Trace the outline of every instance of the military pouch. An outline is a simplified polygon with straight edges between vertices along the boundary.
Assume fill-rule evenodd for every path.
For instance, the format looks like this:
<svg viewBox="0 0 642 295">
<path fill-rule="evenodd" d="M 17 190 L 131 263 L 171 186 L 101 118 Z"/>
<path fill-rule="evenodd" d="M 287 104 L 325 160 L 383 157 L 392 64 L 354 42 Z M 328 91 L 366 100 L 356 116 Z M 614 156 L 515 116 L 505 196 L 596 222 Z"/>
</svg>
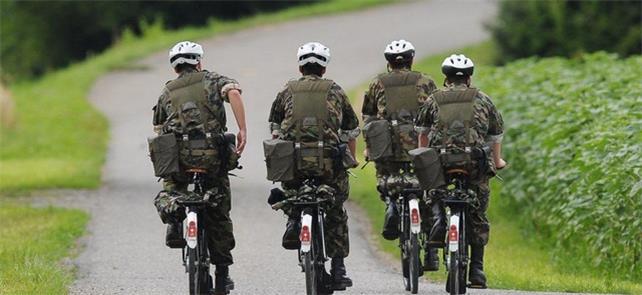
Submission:
<svg viewBox="0 0 642 295">
<path fill-rule="evenodd" d="M 166 134 L 148 138 L 150 156 L 154 167 L 155 176 L 160 177 L 167 177 L 174 173 L 179 173 L 179 148 L 177 143 L 176 136 L 172 133 Z"/>
<path fill-rule="evenodd" d="M 379 161 L 384 159 L 393 155 L 391 132 L 391 125 L 389 121 L 385 120 L 376 120 L 369 123 L 364 126 L 364 135 L 368 152 L 368 159 L 374 161 Z"/>
<path fill-rule="evenodd" d="M 297 173 L 306 176 L 320 176 L 324 175 L 326 171 L 330 173 L 333 167 L 333 157 L 332 150 L 324 148 L 323 146 L 319 146 L 319 142 L 313 142 L 311 143 L 301 143 L 296 149 L 296 167 Z"/>
<path fill-rule="evenodd" d="M 395 159 L 398 161 L 409 161 L 411 160 L 408 155 L 408 152 L 413 149 L 417 148 L 417 137 L 418 137 L 413 124 L 400 124 L 393 127 L 395 139 L 399 141 L 395 143 L 394 147 Z"/>
<path fill-rule="evenodd" d="M 232 133 L 225 133 L 221 138 L 221 142 L 219 146 L 221 150 L 221 154 L 223 157 L 223 163 L 222 167 L 225 172 L 233 170 L 239 167 L 239 161 L 240 155 L 236 151 L 236 136 Z"/>
<path fill-rule="evenodd" d="M 278 139 L 263 140 L 264 153 L 267 169 L 267 179 L 271 181 L 288 181 L 294 179 L 295 167 L 295 153 L 294 142 Z"/>
<path fill-rule="evenodd" d="M 422 189 L 427 190 L 437 188 L 446 184 L 445 177 L 441 161 L 440 160 L 440 156 L 437 150 L 433 148 L 427 148 L 424 147 L 415 149 L 409 151 L 409 154 L 412 159 L 414 166 L 414 170 L 420 185 Z"/>
<path fill-rule="evenodd" d="M 358 166 L 358 163 L 352 154 L 347 144 L 340 144 L 337 149 L 337 155 L 335 155 L 335 161 L 336 161 L 340 162 L 335 166 L 337 166 L 342 169 L 350 169 L 354 168 Z"/>
<path fill-rule="evenodd" d="M 221 160 L 219 151 L 212 138 L 203 138 L 201 139 L 188 139 L 190 140 L 180 142 L 179 162 L 183 168 L 199 168 L 208 170 L 208 173 L 213 174 L 218 173 L 221 166 Z"/>
</svg>

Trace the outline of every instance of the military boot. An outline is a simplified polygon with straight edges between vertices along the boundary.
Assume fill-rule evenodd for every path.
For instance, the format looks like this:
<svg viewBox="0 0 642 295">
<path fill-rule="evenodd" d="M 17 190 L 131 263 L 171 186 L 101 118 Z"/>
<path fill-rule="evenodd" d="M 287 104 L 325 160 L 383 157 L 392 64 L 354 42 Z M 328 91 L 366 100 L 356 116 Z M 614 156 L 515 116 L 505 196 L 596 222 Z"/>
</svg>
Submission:
<svg viewBox="0 0 642 295">
<path fill-rule="evenodd" d="M 353 284 L 351 279 L 347 276 L 346 269 L 344 263 L 344 258 L 334 257 L 331 261 L 331 269 L 330 273 L 332 281 L 332 289 L 338 291 L 344 290 L 348 287 L 351 287 Z"/>
<path fill-rule="evenodd" d="M 283 248 L 290 250 L 295 250 L 300 248 L 300 241 L 299 237 L 300 231 L 300 223 L 299 218 L 295 217 L 289 217 L 286 225 L 286 229 L 282 239 L 282 244 Z"/>
<path fill-rule="evenodd" d="M 445 246 L 446 228 L 446 219 L 444 210 L 443 205 L 439 202 L 433 202 L 431 208 L 433 219 L 433 225 L 430 231 L 428 241 L 428 245 L 433 248 L 441 248 Z"/>
<path fill-rule="evenodd" d="M 229 266 L 217 265 L 215 270 L 215 274 L 214 295 L 222 295 L 229 294 L 230 291 L 234 289 L 234 283 L 229 275 Z"/>
<path fill-rule="evenodd" d="M 426 245 L 424 249 L 425 249 L 424 259 L 423 264 L 423 270 L 426 271 L 438 271 L 439 269 L 439 263 L 438 250 L 437 248 L 433 248 Z"/>
<path fill-rule="evenodd" d="M 399 236 L 399 217 L 397 208 L 396 203 L 388 198 L 386 198 L 386 203 L 387 207 L 386 210 L 384 223 L 383 227 L 382 236 L 387 240 L 396 240 Z"/>
<path fill-rule="evenodd" d="M 185 247 L 186 243 L 182 235 L 181 224 L 179 223 L 169 223 L 167 227 L 166 236 L 166 245 L 170 248 L 181 248 Z"/>
<path fill-rule="evenodd" d="M 483 271 L 483 267 L 484 245 L 471 245 L 471 261 L 469 271 L 469 276 L 470 288 L 476 288 L 483 289 L 487 288 L 486 281 L 486 277 Z"/>
</svg>

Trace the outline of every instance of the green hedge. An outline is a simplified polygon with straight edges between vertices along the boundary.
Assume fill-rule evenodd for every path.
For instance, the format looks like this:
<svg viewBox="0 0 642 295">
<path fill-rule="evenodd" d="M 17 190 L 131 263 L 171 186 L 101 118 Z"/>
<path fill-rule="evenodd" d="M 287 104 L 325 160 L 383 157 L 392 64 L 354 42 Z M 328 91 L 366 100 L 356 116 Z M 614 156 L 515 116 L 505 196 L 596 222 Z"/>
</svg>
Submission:
<svg viewBox="0 0 642 295">
<path fill-rule="evenodd" d="M 637 280 L 642 279 L 642 82 L 642 56 L 621 59 L 603 52 L 568 60 L 560 58 L 526 59 L 487 72 L 477 81 L 480 86 L 493 94 L 496 103 L 505 116 L 507 131 L 505 138 L 505 156 L 513 167 L 503 173 L 508 182 L 504 185 L 504 195 L 510 196 L 512 207 L 522 214 L 525 221 L 531 224 L 535 234 L 541 235 L 552 245 L 557 262 L 572 272 L 590 268 L 610 277 Z"/>
<path fill-rule="evenodd" d="M 500 3 L 499 14 L 491 28 L 493 38 L 498 46 L 502 63 L 519 58 L 534 56 L 574 56 L 580 53 L 604 50 L 622 55 L 640 54 L 642 50 L 642 27 L 640 23 L 642 16 L 642 2 L 638 0 L 606 1 L 574 1 L 570 0 L 550 1 L 533 0 L 521 1 L 509 1 L 505 0 Z"/>
</svg>

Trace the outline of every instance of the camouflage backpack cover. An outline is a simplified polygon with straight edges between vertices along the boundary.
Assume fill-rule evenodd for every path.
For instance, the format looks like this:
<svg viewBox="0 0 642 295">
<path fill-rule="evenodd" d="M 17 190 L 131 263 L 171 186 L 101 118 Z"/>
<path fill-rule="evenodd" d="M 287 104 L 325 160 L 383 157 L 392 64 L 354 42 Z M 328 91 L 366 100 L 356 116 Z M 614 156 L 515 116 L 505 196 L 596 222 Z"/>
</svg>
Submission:
<svg viewBox="0 0 642 295">
<path fill-rule="evenodd" d="M 329 117 L 327 98 L 334 81 L 326 79 L 306 80 L 291 81 L 286 85 L 292 94 L 293 106 L 291 114 L 294 127 L 295 140 L 291 141 L 279 139 L 264 140 L 264 149 L 268 172 L 268 180 L 277 181 L 288 181 L 294 179 L 295 175 L 306 176 L 324 176 L 332 174 L 334 163 L 332 147 L 327 147 L 324 141 L 324 133 Z M 316 134 L 316 140 L 309 140 L 309 134 Z"/>
<path fill-rule="evenodd" d="M 173 124 L 172 133 L 164 134 L 149 140 L 150 152 L 156 176 L 165 177 L 189 168 L 203 168 L 214 174 L 227 171 L 236 167 L 238 156 L 229 144 L 230 136 L 224 136 L 225 127 L 224 118 L 217 118 L 214 104 L 210 103 L 207 96 L 205 82 L 206 71 L 187 74 L 169 82 L 165 86 L 168 91 L 171 110 L 171 115 L 165 124 Z"/>
<path fill-rule="evenodd" d="M 369 151 L 369 158 L 374 161 L 402 161 L 407 162 L 411 161 L 408 151 L 417 147 L 417 134 L 414 129 L 414 118 L 416 117 L 420 104 L 418 101 L 418 92 L 416 84 L 423 75 L 418 72 L 406 71 L 396 72 L 396 71 L 379 75 L 378 79 L 382 82 L 384 89 L 386 118 L 382 120 L 376 120 L 369 123 L 364 127 L 365 140 Z"/>
</svg>

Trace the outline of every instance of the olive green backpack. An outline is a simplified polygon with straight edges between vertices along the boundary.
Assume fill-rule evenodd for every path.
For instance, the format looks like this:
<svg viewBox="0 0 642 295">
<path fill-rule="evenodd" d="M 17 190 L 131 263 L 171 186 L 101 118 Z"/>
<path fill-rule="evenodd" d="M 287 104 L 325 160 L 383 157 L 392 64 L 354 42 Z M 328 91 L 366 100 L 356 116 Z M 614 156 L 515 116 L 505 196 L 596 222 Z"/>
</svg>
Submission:
<svg viewBox="0 0 642 295">
<path fill-rule="evenodd" d="M 384 87 L 384 94 L 386 103 L 385 108 L 386 119 L 381 120 L 376 120 L 369 123 L 364 127 L 365 140 L 369 151 L 369 158 L 374 161 L 411 161 L 408 151 L 417 147 L 417 134 L 414 129 L 414 119 L 420 106 L 416 85 L 418 81 L 422 76 L 419 72 L 403 71 L 401 72 L 393 72 L 382 74 L 378 76 Z"/>
</svg>

